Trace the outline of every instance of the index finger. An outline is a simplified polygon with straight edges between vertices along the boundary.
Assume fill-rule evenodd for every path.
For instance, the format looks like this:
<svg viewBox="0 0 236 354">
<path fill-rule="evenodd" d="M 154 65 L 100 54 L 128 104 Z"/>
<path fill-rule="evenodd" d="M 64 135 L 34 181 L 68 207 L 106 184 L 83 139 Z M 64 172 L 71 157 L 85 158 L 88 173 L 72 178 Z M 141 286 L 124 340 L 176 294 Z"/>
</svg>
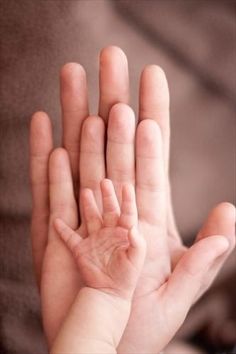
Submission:
<svg viewBox="0 0 236 354">
<path fill-rule="evenodd" d="M 169 92 L 167 80 L 164 72 L 159 66 L 155 65 L 149 65 L 143 70 L 140 81 L 139 102 L 139 120 L 148 119 L 152 119 L 157 122 L 161 130 L 163 145 L 163 149 L 165 165 L 168 172 L 169 151 L 170 133 L 169 110 Z"/>
<path fill-rule="evenodd" d="M 171 192 L 168 173 L 169 167 L 170 134 L 169 100 L 169 89 L 165 73 L 162 68 L 156 65 L 147 65 L 142 73 L 140 81 L 139 102 L 139 120 L 152 119 L 157 122 L 160 128 L 163 142 L 163 156 L 166 174 L 166 182 L 168 205 L 168 233 L 172 240 L 177 240 L 177 244 L 179 245 L 180 240 L 172 208 Z"/>
<path fill-rule="evenodd" d="M 162 139 L 160 129 L 157 123 L 150 119 L 147 119 L 138 124 L 136 142 L 136 194 L 139 218 L 153 225 L 165 226 L 166 204 L 166 192 L 165 175 L 162 148 Z"/>
<path fill-rule="evenodd" d="M 73 180 L 75 186 L 78 190 L 79 178 L 79 149 L 81 129 L 83 121 L 89 114 L 88 104 L 87 85 L 86 74 L 84 68 L 80 64 L 74 63 L 66 63 L 62 69 L 60 77 L 61 93 L 62 118 L 63 128 L 63 137 L 62 135 L 63 144 L 69 155 L 70 162 Z"/>
</svg>

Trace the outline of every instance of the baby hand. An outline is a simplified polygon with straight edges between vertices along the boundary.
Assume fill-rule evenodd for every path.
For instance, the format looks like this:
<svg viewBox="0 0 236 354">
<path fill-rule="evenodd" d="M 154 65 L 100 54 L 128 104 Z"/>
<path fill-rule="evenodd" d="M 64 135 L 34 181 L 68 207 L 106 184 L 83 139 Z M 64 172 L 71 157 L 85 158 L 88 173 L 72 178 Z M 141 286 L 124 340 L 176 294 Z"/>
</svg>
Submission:
<svg viewBox="0 0 236 354">
<path fill-rule="evenodd" d="M 103 214 L 100 213 L 93 194 L 92 190 L 88 189 L 82 190 L 82 211 L 84 215 L 85 222 L 88 233 L 87 237 L 83 238 L 75 231 L 74 231 L 60 219 L 55 219 L 55 227 L 58 233 L 72 253 L 81 273 L 83 279 L 86 286 L 105 292 L 126 298 L 132 297 L 134 291 L 144 262 L 146 247 L 145 240 L 137 229 L 138 219 L 134 188 L 131 184 L 125 184 L 122 188 L 122 201 L 120 207 L 119 205 L 112 182 L 105 178 L 101 183 L 101 190 L 103 206 Z"/>
</svg>

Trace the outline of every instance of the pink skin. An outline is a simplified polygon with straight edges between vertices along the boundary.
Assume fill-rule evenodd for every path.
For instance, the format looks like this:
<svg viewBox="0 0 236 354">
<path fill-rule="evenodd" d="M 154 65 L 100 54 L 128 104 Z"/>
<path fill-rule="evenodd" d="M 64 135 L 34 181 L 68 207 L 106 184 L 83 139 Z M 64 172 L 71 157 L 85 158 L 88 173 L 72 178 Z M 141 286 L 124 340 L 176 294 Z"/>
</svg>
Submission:
<svg viewBox="0 0 236 354">
<path fill-rule="evenodd" d="M 60 219 L 55 219 L 55 226 L 58 233 L 72 253 L 84 282 L 85 286 L 89 287 L 130 300 L 132 298 L 144 261 L 146 248 L 144 239 L 137 229 L 137 211 L 133 186 L 129 184 L 122 187 L 122 199 L 120 207 L 118 202 L 112 182 L 106 179 L 101 182 L 103 209 L 102 215 L 96 203 L 93 193 L 90 189 L 84 189 L 81 194 L 82 196 L 81 203 L 84 213 L 86 228 L 88 231 L 87 237 L 82 237 L 79 233 L 74 231 Z"/>
<path fill-rule="evenodd" d="M 41 289 L 42 309 L 45 332 L 50 346 L 54 339 L 76 295 L 83 284 L 73 257 L 63 242 L 59 239 L 52 222 L 55 218 L 62 218 L 73 229 L 77 229 L 84 238 L 87 234 L 83 213 L 77 209 L 77 193 L 80 188 L 90 188 L 93 192 L 100 211 L 102 204 L 101 193 L 99 189 L 100 182 L 106 176 L 113 181 L 119 202 L 121 197 L 121 187 L 123 183 L 131 183 L 135 184 L 140 230 L 146 239 L 147 247 L 147 256 L 135 295 L 131 317 L 120 345 L 119 352 L 156 352 L 165 346 L 182 322 L 190 306 L 210 285 L 235 245 L 235 207 L 228 203 L 221 203 L 211 211 L 197 237 L 195 245 L 188 250 L 183 246 L 174 221 L 168 180 L 169 132 L 169 100 L 168 87 L 164 73 L 159 67 L 153 65 L 145 68 L 141 76 L 140 87 L 139 123 L 135 137 L 135 120 L 132 110 L 127 106 L 129 94 L 127 60 L 123 52 L 117 47 L 108 47 L 101 52 L 99 112 L 102 118 L 96 116 L 85 119 L 88 115 L 88 106 L 85 71 L 79 64 L 66 64 L 61 71 L 61 97 L 63 117 L 63 145 L 66 150 L 60 148 L 53 151 L 52 134 L 50 121 L 45 113 L 39 112 L 32 117 L 30 138 L 31 156 L 31 173 L 33 202 L 32 225 L 32 246 L 38 283 Z M 105 122 L 107 122 L 107 149 L 104 157 Z M 147 335 L 148 343 L 142 340 L 146 329 L 150 329 Z M 185 279 L 189 281 L 182 287 L 177 286 Z M 113 106 L 108 117 L 109 108 L 117 102 L 123 102 Z M 172 323 L 173 315 L 177 320 Z"/>
</svg>

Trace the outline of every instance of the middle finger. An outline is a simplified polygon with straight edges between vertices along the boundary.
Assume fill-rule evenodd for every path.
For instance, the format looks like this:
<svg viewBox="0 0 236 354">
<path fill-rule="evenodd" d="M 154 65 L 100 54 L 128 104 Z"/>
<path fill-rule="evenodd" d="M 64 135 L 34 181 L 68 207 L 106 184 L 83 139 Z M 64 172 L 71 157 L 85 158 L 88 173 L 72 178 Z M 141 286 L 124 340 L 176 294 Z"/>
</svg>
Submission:
<svg viewBox="0 0 236 354">
<path fill-rule="evenodd" d="M 135 180 L 135 160 L 134 151 L 135 129 L 135 117 L 131 108 L 125 104 L 119 103 L 112 107 L 109 117 L 107 137 L 107 151 L 106 155 L 107 169 L 107 175 L 109 179 L 111 179 L 114 184 L 119 202 L 122 200 L 122 185 L 127 182 L 134 184 Z"/>
<path fill-rule="evenodd" d="M 104 137 L 105 129 L 103 120 L 97 116 L 89 116 L 84 122 L 82 130 L 80 150 L 80 188 L 88 188 L 92 190 L 94 194 L 96 202 L 98 206 L 100 211 L 102 211 L 102 201 L 100 188 L 100 184 L 101 180 L 105 178 L 105 169 L 104 146 Z M 83 220 L 83 212 L 81 209 L 81 217 Z"/>
</svg>

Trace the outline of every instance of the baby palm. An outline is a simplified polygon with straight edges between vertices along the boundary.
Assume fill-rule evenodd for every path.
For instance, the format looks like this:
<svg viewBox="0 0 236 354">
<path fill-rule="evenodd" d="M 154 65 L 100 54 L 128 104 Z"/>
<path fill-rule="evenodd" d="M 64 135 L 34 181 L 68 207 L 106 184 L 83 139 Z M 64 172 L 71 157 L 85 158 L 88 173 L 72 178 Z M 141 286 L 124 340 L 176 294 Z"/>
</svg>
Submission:
<svg viewBox="0 0 236 354">
<path fill-rule="evenodd" d="M 84 213 L 85 223 L 88 232 L 88 236 L 83 238 L 76 232 L 59 219 L 55 219 L 55 227 L 73 254 L 85 284 L 87 286 L 95 288 L 118 295 L 129 297 L 133 292 L 136 286 L 137 280 L 144 260 L 145 248 L 145 243 L 135 227 L 137 223 L 137 213 L 135 201 L 135 195 L 131 185 L 124 185 L 122 196 L 121 209 L 119 206 L 112 183 L 108 180 L 104 180 L 101 184 L 101 188 L 103 204 L 103 215 L 100 214 L 92 191 L 88 189 L 83 190 L 82 197 L 82 205 Z"/>
</svg>

